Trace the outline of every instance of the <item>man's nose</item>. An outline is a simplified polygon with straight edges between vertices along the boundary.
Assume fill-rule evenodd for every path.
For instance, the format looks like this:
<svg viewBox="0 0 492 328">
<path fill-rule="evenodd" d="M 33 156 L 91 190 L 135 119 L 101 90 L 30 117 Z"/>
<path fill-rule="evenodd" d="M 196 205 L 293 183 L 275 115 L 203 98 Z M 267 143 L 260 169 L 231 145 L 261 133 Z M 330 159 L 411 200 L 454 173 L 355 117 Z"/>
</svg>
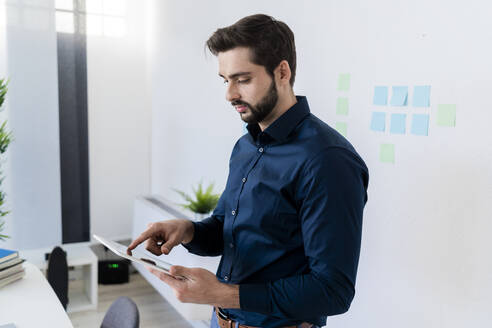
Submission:
<svg viewBox="0 0 492 328">
<path fill-rule="evenodd" d="M 227 88 L 226 93 L 226 100 L 229 102 L 240 99 L 240 95 L 233 83 L 230 83 Z"/>
</svg>

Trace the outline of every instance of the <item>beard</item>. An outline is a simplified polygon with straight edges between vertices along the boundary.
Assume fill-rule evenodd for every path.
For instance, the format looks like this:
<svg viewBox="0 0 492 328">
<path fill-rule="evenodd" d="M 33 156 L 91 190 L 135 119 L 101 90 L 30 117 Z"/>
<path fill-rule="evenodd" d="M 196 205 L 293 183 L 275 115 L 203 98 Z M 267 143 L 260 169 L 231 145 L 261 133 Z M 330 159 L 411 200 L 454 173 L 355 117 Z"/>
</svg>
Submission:
<svg viewBox="0 0 492 328">
<path fill-rule="evenodd" d="M 246 106 L 250 109 L 251 115 L 241 115 L 241 119 L 245 122 L 249 124 L 255 124 L 260 122 L 264 120 L 273 110 L 277 103 L 278 99 L 278 94 L 275 83 L 272 79 L 272 82 L 266 95 L 254 106 L 244 101 L 238 100 L 231 102 L 232 106 L 242 105 Z"/>
</svg>

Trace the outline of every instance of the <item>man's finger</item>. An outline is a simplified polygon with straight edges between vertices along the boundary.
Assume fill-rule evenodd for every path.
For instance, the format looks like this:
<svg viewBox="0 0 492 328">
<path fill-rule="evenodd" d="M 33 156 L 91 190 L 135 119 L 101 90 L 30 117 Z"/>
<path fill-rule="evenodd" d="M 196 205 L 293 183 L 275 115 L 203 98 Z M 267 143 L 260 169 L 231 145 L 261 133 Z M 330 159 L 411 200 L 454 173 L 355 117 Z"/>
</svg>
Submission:
<svg viewBox="0 0 492 328">
<path fill-rule="evenodd" d="M 161 280 L 173 288 L 177 288 L 181 287 L 182 282 L 174 277 L 168 274 L 148 266 L 146 266 L 147 269 Z"/>
<path fill-rule="evenodd" d="M 168 255 L 172 249 L 172 248 L 178 244 L 175 239 L 171 239 L 171 240 L 166 241 L 160 248 L 161 253 Z"/>
<path fill-rule="evenodd" d="M 158 256 L 162 255 L 161 248 L 155 240 L 152 239 L 154 238 L 149 238 L 146 243 L 146 245 L 145 249 L 152 253 L 153 254 Z"/>
<path fill-rule="evenodd" d="M 131 255 L 131 251 L 144 241 L 151 237 L 154 232 L 154 226 L 151 226 L 137 237 L 128 247 L 127 250 L 127 254 L 130 255 Z"/>
<path fill-rule="evenodd" d="M 172 276 L 179 277 L 177 276 L 183 277 L 187 279 L 189 279 L 190 273 L 190 269 L 182 266 L 176 265 L 172 265 L 169 271 L 169 272 Z"/>
</svg>

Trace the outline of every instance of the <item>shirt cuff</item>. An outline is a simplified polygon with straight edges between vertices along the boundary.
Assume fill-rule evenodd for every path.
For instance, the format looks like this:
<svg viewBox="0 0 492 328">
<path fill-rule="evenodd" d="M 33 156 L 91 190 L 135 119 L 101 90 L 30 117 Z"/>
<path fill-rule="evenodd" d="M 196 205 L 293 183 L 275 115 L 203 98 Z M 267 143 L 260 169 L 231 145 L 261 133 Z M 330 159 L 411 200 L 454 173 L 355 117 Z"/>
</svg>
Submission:
<svg viewBox="0 0 492 328">
<path fill-rule="evenodd" d="M 266 314 L 271 312 L 270 305 L 269 288 L 267 284 L 239 284 L 239 290 L 240 306 L 241 310 Z"/>
<path fill-rule="evenodd" d="M 199 246 L 200 244 L 199 238 L 200 234 L 200 230 L 202 228 L 198 226 L 197 223 L 192 221 L 192 223 L 194 227 L 194 237 L 190 242 L 186 244 L 182 243 L 182 247 L 183 246 L 189 251 L 193 253 L 195 252 L 193 251 L 197 251 L 201 248 Z"/>
</svg>

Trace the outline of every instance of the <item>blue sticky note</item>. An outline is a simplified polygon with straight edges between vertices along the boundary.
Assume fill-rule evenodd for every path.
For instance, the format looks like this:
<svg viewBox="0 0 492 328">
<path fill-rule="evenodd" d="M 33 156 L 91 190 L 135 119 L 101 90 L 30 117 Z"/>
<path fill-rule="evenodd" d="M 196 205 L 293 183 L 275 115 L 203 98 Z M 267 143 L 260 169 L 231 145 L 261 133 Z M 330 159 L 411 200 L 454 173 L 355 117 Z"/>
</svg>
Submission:
<svg viewBox="0 0 492 328">
<path fill-rule="evenodd" d="M 414 88 L 412 106 L 415 107 L 430 107 L 430 94 L 431 86 L 415 86 Z"/>
<path fill-rule="evenodd" d="M 371 130 L 376 131 L 385 131 L 385 117 L 386 113 L 382 112 L 374 112 L 372 113 L 371 126 Z"/>
<path fill-rule="evenodd" d="M 391 118 L 390 133 L 395 134 L 405 134 L 406 126 L 406 114 L 391 114 Z"/>
<path fill-rule="evenodd" d="M 376 105 L 387 105 L 388 93 L 388 87 L 384 86 L 376 86 L 374 92 L 373 104 Z"/>
<path fill-rule="evenodd" d="M 408 87 L 406 86 L 393 86 L 392 88 L 392 92 L 391 103 L 390 101 L 391 106 L 407 106 L 408 92 Z"/>
<path fill-rule="evenodd" d="M 428 136 L 429 116 L 428 114 L 413 114 L 412 121 L 411 133 L 416 135 L 427 136 Z"/>
</svg>

